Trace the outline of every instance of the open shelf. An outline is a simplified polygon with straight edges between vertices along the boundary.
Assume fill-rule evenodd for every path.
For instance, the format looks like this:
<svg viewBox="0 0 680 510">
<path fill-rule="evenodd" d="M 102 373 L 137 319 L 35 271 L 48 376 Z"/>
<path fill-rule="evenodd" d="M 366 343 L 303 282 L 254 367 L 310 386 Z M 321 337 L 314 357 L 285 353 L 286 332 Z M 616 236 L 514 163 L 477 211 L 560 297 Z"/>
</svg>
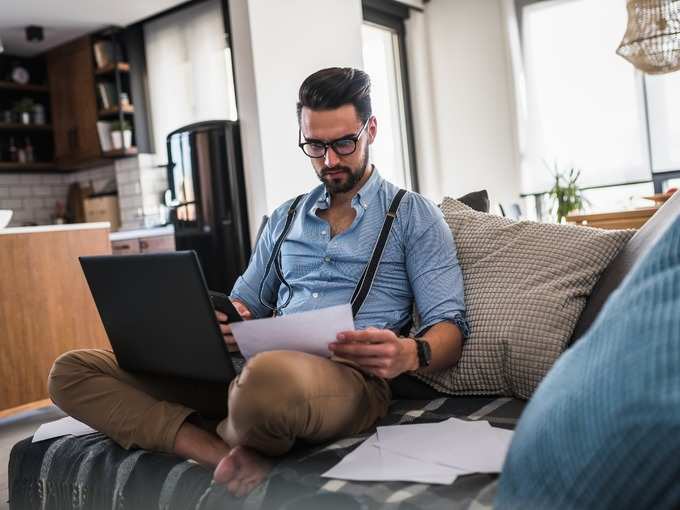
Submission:
<svg viewBox="0 0 680 510">
<path fill-rule="evenodd" d="M 95 74 L 98 76 L 105 75 L 113 73 L 117 71 L 124 73 L 128 73 L 130 70 L 130 65 L 126 62 L 119 62 L 115 64 L 110 64 L 102 68 L 95 69 Z"/>
<path fill-rule="evenodd" d="M 109 158 L 113 158 L 129 156 L 134 156 L 138 154 L 138 150 L 137 147 L 128 147 L 128 148 L 105 151 L 102 153 L 104 157 Z"/>
<path fill-rule="evenodd" d="M 27 84 L 20 84 L 12 82 L 6 81 L 0 81 L 0 90 L 12 90 L 20 92 L 27 92 L 48 93 L 49 89 L 47 85 Z"/>
<path fill-rule="evenodd" d="M 123 107 L 116 107 L 105 109 L 99 110 L 99 116 L 102 117 L 114 116 L 119 114 L 121 112 L 125 114 L 134 114 L 134 106 L 131 105 Z"/>
<path fill-rule="evenodd" d="M 29 163 L 7 162 L 0 162 L 0 171 L 11 172 L 37 172 L 58 170 L 57 164 L 50 162 L 35 162 Z"/>
<path fill-rule="evenodd" d="M 0 131 L 4 130 L 5 131 L 51 131 L 53 127 L 49 124 L 33 124 L 11 123 L 0 123 Z"/>
</svg>

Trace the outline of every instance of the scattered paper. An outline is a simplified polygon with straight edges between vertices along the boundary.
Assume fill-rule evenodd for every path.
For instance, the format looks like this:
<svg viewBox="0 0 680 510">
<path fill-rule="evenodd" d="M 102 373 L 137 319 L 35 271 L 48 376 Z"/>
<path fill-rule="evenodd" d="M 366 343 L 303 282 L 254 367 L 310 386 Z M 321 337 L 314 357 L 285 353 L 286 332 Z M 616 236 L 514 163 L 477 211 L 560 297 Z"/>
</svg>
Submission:
<svg viewBox="0 0 680 510">
<path fill-rule="evenodd" d="M 271 318 L 244 321 L 231 324 L 233 334 L 243 356 L 247 359 L 261 352 L 276 350 L 287 350 L 304 352 L 329 358 L 328 344 L 336 340 L 338 332 L 355 330 L 350 304 L 344 304 L 323 309 Z"/>
<path fill-rule="evenodd" d="M 502 441 L 501 437 L 487 421 L 466 421 L 452 418 L 439 423 L 379 427 L 377 434 L 382 448 L 405 456 L 479 473 L 500 473 L 510 443 Z"/>
<path fill-rule="evenodd" d="M 400 481 L 439 484 L 450 484 L 459 476 L 475 473 L 495 473 L 500 472 L 514 432 L 492 427 L 487 421 L 466 421 L 453 418 L 439 423 L 389 426 L 378 428 L 377 432 L 330 470 L 324 473 L 322 477 L 362 481 Z"/>
<path fill-rule="evenodd" d="M 34 443 L 45 440 L 67 435 L 80 436 L 97 432 L 97 431 L 77 420 L 71 417 L 66 417 L 59 420 L 43 424 L 38 428 L 33 437 L 32 442 Z"/>
<path fill-rule="evenodd" d="M 380 448 L 377 439 L 377 435 L 373 435 L 360 446 L 348 455 L 337 465 L 322 475 L 323 477 L 357 481 L 394 481 L 450 485 L 458 476 L 466 473 L 458 469 L 426 462 L 396 454 Z"/>
</svg>

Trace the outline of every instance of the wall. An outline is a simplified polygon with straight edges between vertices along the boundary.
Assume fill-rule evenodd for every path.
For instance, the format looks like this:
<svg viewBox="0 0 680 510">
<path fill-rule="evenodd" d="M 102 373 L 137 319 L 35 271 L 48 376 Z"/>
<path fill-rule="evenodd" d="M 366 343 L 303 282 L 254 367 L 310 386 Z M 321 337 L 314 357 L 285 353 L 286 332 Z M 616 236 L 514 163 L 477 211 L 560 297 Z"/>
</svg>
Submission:
<svg viewBox="0 0 680 510">
<path fill-rule="evenodd" d="M 426 4 L 424 13 L 413 13 L 407 27 L 410 72 L 414 99 L 417 148 L 423 193 L 438 201 L 443 195 L 458 196 L 474 190 L 487 189 L 493 203 L 508 204 L 519 201 L 520 181 L 513 81 L 501 0 L 432 0 Z"/>
<path fill-rule="evenodd" d="M 230 3 L 237 97 L 242 129 L 251 232 L 253 238 L 262 215 L 267 214 L 286 200 L 319 184 L 309 161 L 298 148 L 296 139 L 298 131 L 296 112 L 297 93 L 300 83 L 312 72 L 330 66 L 362 67 L 361 26 L 363 20 L 360 0 L 288 0 L 284 2 L 273 2 L 269 0 L 234 0 Z"/>
</svg>

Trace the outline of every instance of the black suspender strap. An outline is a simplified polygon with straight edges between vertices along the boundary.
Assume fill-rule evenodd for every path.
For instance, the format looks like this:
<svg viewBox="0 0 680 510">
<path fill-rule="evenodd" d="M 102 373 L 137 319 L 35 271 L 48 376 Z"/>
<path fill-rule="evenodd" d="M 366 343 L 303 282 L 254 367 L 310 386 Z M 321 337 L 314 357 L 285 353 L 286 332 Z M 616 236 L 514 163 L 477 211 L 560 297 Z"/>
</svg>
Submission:
<svg viewBox="0 0 680 510">
<path fill-rule="evenodd" d="M 353 317 L 356 317 L 370 291 L 388 239 L 397 211 L 402 200 L 407 191 L 401 188 L 394 198 L 387 213 L 379 235 L 370 258 L 355 289 L 351 300 Z"/>
<path fill-rule="evenodd" d="M 275 317 L 279 310 L 285 308 L 289 303 L 292 298 L 292 290 L 290 286 L 283 276 L 283 272 L 281 268 L 281 259 L 280 254 L 281 248 L 292 227 L 297 207 L 302 199 L 305 195 L 303 194 L 296 197 L 289 207 L 285 224 L 283 229 L 276 241 L 273 249 L 266 266 L 265 271 L 260 284 L 258 296 L 260 303 L 264 306 L 273 311 Z M 281 283 L 285 286 L 288 294 L 286 302 L 281 307 L 271 306 L 262 300 L 262 294 L 267 277 L 271 271 L 272 265 L 274 265 L 276 274 Z"/>
</svg>

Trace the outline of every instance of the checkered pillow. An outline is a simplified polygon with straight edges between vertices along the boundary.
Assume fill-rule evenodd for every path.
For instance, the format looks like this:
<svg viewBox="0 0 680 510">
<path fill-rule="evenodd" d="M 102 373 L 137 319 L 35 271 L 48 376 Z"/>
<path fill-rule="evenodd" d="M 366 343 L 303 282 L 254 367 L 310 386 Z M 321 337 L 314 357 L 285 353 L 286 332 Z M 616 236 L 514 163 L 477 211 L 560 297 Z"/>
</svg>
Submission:
<svg viewBox="0 0 680 510">
<path fill-rule="evenodd" d="M 600 275 L 635 231 L 627 230 L 614 231 L 575 226 L 516 221 L 475 211 L 452 198 L 445 198 L 441 206 L 445 219 L 452 230 L 464 278 L 465 299 L 471 334 L 464 344 L 462 358 L 454 368 L 430 374 L 417 374 L 418 378 L 440 391 L 456 395 L 509 395 L 528 399 L 539 383 L 565 348 L 590 292 Z"/>
</svg>

